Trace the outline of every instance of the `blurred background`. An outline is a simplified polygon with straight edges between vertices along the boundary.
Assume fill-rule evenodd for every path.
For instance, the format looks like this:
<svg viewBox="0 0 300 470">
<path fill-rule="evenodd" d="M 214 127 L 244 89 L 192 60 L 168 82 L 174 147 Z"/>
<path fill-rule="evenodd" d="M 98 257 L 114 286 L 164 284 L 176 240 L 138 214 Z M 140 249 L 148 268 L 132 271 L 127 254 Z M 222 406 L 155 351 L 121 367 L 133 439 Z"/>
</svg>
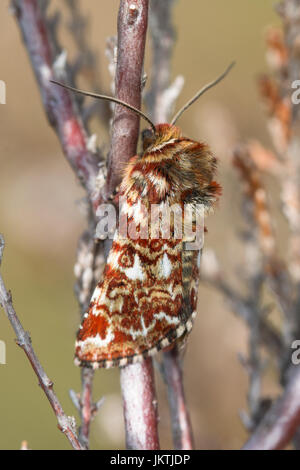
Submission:
<svg viewBox="0 0 300 470">
<path fill-rule="evenodd" d="M 15 307 L 24 326 L 31 333 L 35 349 L 50 378 L 54 381 L 56 392 L 67 414 L 77 416 L 68 395 L 69 389 L 80 390 L 80 373 L 73 363 L 74 338 L 79 319 L 78 307 L 73 294 L 74 277 L 73 272 L 77 242 L 85 225 L 81 201 L 84 195 L 62 154 L 59 143 L 46 120 L 33 74 L 14 19 L 9 10 L 9 0 L 0 2 L 0 79 L 7 83 L 7 105 L 0 105 L 0 231 L 6 239 L 3 273 L 7 287 L 12 290 Z M 264 33 L 268 25 L 278 24 L 279 20 L 274 11 L 274 0 L 205 0 L 178 0 L 174 12 L 178 41 L 174 53 L 172 77 L 182 74 L 185 78 L 185 86 L 178 103 L 178 107 L 193 95 L 198 88 L 222 72 L 233 59 L 238 63 L 228 78 L 204 97 L 185 114 L 179 123 L 185 134 L 194 139 L 207 141 L 219 158 L 219 180 L 223 187 L 223 196 L 216 211 L 207 221 L 206 249 L 214 249 L 222 262 L 222 268 L 234 282 L 238 266 L 243 263 L 243 252 L 237 235 L 242 226 L 240 210 L 240 185 L 231 164 L 232 147 L 240 140 L 254 137 L 269 145 L 266 122 L 256 87 L 256 77 L 266 70 L 265 59 Z M 242 321 L 233 315 L 223 298 L 207 285 L 200 286 L 198 319 L 190 339 L 185 361 L 185 387 L 198 449 L 238 449 L 248 437 L 239 418 L 239 411 L 246 408 L 247 377 L 238 359 L 238 354 L 247 352 L 247 332 Z M 13 332 L 2 310 L 0 316 L 0 339 L 7 344 L 7 365 L 0 366 L 0 449 L 18 449 L 25 438 L 32 449 L 70 449 L 67 440 L 57 429 L 55 417 L 23 352 L 15 345 Z M 92 427 L 91 447 L 99 449 L 124 448 L 123 423 L 118 370 L 96 372 L 94 398 L 107 397 Z M 96 52 L 98 80 L 103 91 L 110 92 L 110 79 L 105 52 L 106 37 L 116 35 L 117 1 L 81 0 L 82 11 L 90 17 L 88 44 Z M 157 373 L 162 448 L 172 448 L 166 391 Z M 63 1 L 51 0 L 51 12 L 58 8 L 64 13 L 60 34 L 61 42 L 72 58 L 77 51 L 66 27 L 68 14 Z M 108 149 L 109 140 L 107 132 L 96 119 L 91 126 L 104 150 Z M 148 40 L 145 70 L 150 75 L 151 62 L 150 45 Z M 273 394 L 272 382 L 267 380 L 265 386 L 268 393 Z"/>
</svg>

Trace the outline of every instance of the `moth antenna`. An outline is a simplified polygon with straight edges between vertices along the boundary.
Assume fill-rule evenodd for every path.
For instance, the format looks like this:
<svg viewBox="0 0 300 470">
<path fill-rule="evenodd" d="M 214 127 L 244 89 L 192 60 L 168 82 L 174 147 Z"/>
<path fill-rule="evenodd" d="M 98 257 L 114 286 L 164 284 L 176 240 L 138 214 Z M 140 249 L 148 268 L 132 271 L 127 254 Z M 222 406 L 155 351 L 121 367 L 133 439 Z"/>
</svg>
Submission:
<svg viewBox="0 0 300 470">
<path fill-rule="evenodd" d="M 153 132 L 156 133 L 156 129 L 154 124 L 152 122 L 143 112 L 123 101 L 116 98 L 104 95 L 94 93 L 81 90 L 64 84 L 54 80 L 50 80 L 51 83 L 55 84 L 74 92 L 79 94 L 98 99 L 102 99 L 104 100 L 113 102 L 122 106 L 136 113 L 137 114 L 149 123 L 152 128 Z"/>
<path fill-rule="evenodd" d="M 229 73 L 234 66 L 236 62 L 232 62 L 227 68 L 218 78 L 211 82 L 206 85 L 195 94 L 195 96 L 190 99 L 176 114 L 173 118 L 170 125 L 174 125 L 181 115 L 201 96 L 224 79 Z"/>
</svg>

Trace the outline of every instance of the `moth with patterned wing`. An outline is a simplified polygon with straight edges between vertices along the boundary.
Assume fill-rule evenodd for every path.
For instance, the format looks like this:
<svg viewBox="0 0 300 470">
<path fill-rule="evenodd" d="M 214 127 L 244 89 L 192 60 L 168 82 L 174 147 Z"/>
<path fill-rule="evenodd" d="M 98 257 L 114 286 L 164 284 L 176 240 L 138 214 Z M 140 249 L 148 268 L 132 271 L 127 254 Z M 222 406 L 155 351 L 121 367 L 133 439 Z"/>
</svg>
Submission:
<svg viewBox="0 0 300 470">
<path fill-rule="evenodd" d="M 195 210 L 192 226 L 196 223 L 197 211 L 210 211 L 220 194 L 221 188 L 214 180 L 217 162 L 207 145 L 184 137 L 175 123 L 182 113 L 206 91 L 225 77 L 234 64 L 232 64 L 221 76 L 198 92 L 176 115 L 170 124 L 160 124 L 155 126 L 142 112 L 117 99 L 78 90 L 57 82 L 53 82 L 73 91 L 89 96 L 113 101 L 126 107 L 137 113 L 150 123 L 152 128 L 143 133 L 143 154 L 131 158 L 125 170 L 118 196 L 119 200 L 126 201 L 121 206 L 121 216 L 134 221 L 137 231 L 148 235 L 139 238 L 121 235 L 119 228 L 116 232 L 103 275 L 93 294 L 88 312 L 85 314 L 77 336 L 75 358 L 76 365 L 98 368 L 120 367 L 143 360 L 183 339 L 191 331 L 196 312 L 198 265 L 199 250 L 187 249 L 187 240 L 184 230 L 181 236 L 175 233 L 176 216 L 171 221 L 169 237 L 164 239 L 161 230 L 153 235 L 151 228 L 146 220 L 144 211 L 150 212 L 152 204 L 162 208 L 176 205 L 182 209 L 187 206 Z"/>
</svg>

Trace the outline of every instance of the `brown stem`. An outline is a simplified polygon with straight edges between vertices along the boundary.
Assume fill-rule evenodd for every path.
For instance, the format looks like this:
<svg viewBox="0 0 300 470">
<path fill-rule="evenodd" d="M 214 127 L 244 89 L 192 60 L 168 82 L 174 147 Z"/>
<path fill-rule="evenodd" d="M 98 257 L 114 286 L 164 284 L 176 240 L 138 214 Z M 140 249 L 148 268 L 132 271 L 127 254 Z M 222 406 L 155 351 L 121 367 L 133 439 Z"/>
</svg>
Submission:
<svg viewBox="0 0 300 470">
<path fill-rule="evenodd" d="M 116 97 L 139 109 L 141 106 L 141 97 L 142 77 L 148 16 L 148 0 L 122 0 L 120 4 L 118 19 L 118 50 L 117 65 L 115 81 Z M 122 171 L 128 160 L 136 154 L 137 145 L 139 133 L 139 117 L 134 113 L 116 104 L 114 115 L 112 131 L 111 149 L 108 161 L 108 173 L 105 191 L 106 197 L 110 196 L 121 181 Z"/>
<path fill-rule="evenodd" d="M 68 81 L 72 74 L 70 68 L 58 51 L 59 48 L 54 27 L 47 17 L 46 12 L 47 3 L 36 0 L 11 0 L 17 22 L 20 28 L 39 87 L 46 114 L 58 137 L 65 155 L 82 185 L 86 190 L 94 211 L 89 211 L 89 250 L 96 256 L 97 252 L 94 248 L 93 236 L 95 221 L 95 213 L 100 197 L 96 189 L 96 178 L 99 172 L 99 162 L 101 158 L 100 154 L 91 152 L 88 147 L 88 135 L 84 126 L 82 117 L 83 109 L 77 107 L 76 97 L 64 89 L 50 83 L 50 79 L 62 79 Z M 79 438 L 83 446 L 87 449 L 90 425 L 95 406 L 91 400 L 93 374 L 89 371 L 82 370 L 82 395 L 77 407 L 82 421 Z M 89 296 L 95 282 L 92 282 L 87 294 Z M 79 298 L 81 308 L 83 303 L 88 304 L 89 298 L 84 302 Z M 76 10 L 76 17 L 79 21 L 80 12 Z M 78 293 L 79 297 L 87 293 L 82 291 Z M 70 2 L 70 7 L 74 6 L 74 2 Z"/>
<path fill-rule="evenodd" d="M 163 354 L 163 373 L 165 381 L 167 385 L 168 395 L 172 421 L 172 426 L 173 440 L 175 449 L 184 450 L 192 450 L 194 447 L 192 429 L 189 413 L 186 404 L 183 383 L 183 376 L 181 363 L 179 353 L 177 348 L 174 348 Z"/>
<path fill-rule="evenodd" d="M 68 91 L 49 82 L 53 79 L 68 79 L 68 67 L 62 56 L 58 59 L 55 53 L 55 44 L 54 39 L 51 35 L 41 4 L 38 0 L 11 0 L 17 22 L 21 30 L 24 42 L 27 49 L 38 84 L 46 113 L 50 123 L 57 134 L 65 155 L 83 186 L 87 192 L 96 209 L 97 203 L 97 195 L 95 191 L 96 178 L 99 170 L 98 165 L 101 158 L 99 154 L 95 155 L 88 148 L 88 136 L 78 111 L 75 97 Z"/>
<path fill-rule="evenodd" d="M 155 386 L 152 360 L 149 358 L 142 362 L 143 363 L 128 366 L 121 370 L 121 384 L 124 407 L 124 413 L 126 432 L 126 445 L 127 449 L 138 450 L 156 450 L 160 449 L 157 426 L 158 422 L 157 415 L 157 402 L 155 396 Z"/>
<path fill-rule="evenodd" d="M 141 107 L 141 94 L 143 66 L 148 16 L 148 0 L 121 0 L 118 19 L 118 54 L 115 85 L 117 97 L 137 108 Z M 148 359 L 142 363 L 126 367 L 120 371 L 124 409 L 127 448 L 136 449 L 159 449 L 156 410 L 156 400 L 152 360 Z M 111 146 L 108 163 L 108 174 L 105 191 L 107 198 L 111 195 L 121 180 L 122 169 L 131 157 L 135 156 L 139 132 L 139 118 L 133 112 L 116 105 L 113 122 Z"/>
<path fill-rule="evenodd" d="M 296 433 L 300 423 L 300 370 L 299 366 L 291 368 L 288 381 L 283 394 L 273 405 L 249 440 L 243 448 L 245 450 L 274 450 L 283 449 L 292 439 Z"/>
<path fill-rule="evenodd" d="M 75 286 L 75 292 L 80 308 L 81 315 L 83 315 L 88 309 L 92 294 L 104 268 L 104 258 L 102 252 L 103 247 L 99 244 L 95 245 L 93 234 L 94 234 L 94 218 L 92 213 L 90 213 L 89 223 L 89 230 L 85 231 L 80 239 L 78 247 L 77 258 L 74 271 L 77 279 Z M 81 394 L 78 394 L 72 390 L 69 392 L 74 405 L 78 410 L 81 421 L 81 425 L 79 431 L 79 439 L 85 447 L 89 448 L 89 438 L 91 422 L 95 414 L 95 409 L 98 409 L 98 405 L 94 404 L 92 400 L 92 391 L 94 372 L 88 368 L 81 369 L 81 379 L 82 385 L 81 390 Z"/>
<path fill-rule="evenodd" d="M 93 417 L 93 408 L 94 406 L 92 398 L 92 389 L 93 385 L 94 371 L 87 368 L 83 368 L 81 372 L 82 390 L 80 401 L 80 411 L 81 425 L 79 431 L 79 439 L 82 444 L 87 448 L 89 447 L 89 443 L 90 427 Z"/>
<path fill-rule="evenodd" d="M 77 437 L 75 429 L 76 426 L 71 417 L 66 416 L 58 399 L 53 389 L 53 382 L 49 379 L 36 355 L 32 345 L 30 336 L 24 329 L 17 315 L 13 306 L 11 294 L 6 289 L 2 276 L 0 274 L 0 303 L 5 311 L 10 322 L 15 332 L 17 339 L 17 343 L 24 351 L 39 381 L 40 385 L 48 399 L 57 418 L 59 429 L 65 434 L 73 448 L 76 450 L 86 450 Z M 4 239 L 0 234 L 0 266 L 1 264 L 4 247 Z"/>
</svg>

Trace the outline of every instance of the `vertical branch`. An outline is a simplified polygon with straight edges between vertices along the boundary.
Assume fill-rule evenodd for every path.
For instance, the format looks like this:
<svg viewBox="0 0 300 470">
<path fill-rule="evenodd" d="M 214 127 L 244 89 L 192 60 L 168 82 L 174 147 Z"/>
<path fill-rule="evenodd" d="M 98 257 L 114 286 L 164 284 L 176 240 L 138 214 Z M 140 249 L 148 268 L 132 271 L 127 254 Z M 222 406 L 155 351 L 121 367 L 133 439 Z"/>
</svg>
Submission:
<svg viewBox="0 0 300 470">
<path fill-rule="evenodd" d="M 144 56 L 148 17 L 148 0 L 121 0 L 118 19 L 118 53 L 115 85 L 117 97 L 137 108 L 141 107 L 141 91 Z M 120 375 L 124 409 L 126 440 L 129 449 L 159 449 L 155 390 L 152 360 L 148 359 L 139 364 L 130 365 L 120 370 Z M 111 146 L 108 163 L 108 173 L 105 191 L 107 198 L 111 195 L 121 180 L 121 170 L 131 157 L 135 156 L 139 132 L 139 118 L 133 112 L 116 105 L 113 120 Z"/>
<path fill-rule="evenodd" d="M 155 450 L 159 449 L 159 442 L 157 428 L 157 402 L 155 396 L 154 374 L 152 362 L 151 358 L 147 358 L 143 363 L 130 365 L 121 370 L 121 384 L 124 406 L 124 412 L 126 432 L 126 445 L 127 449 L 138 450 Z"/>
<path fill-rule="evenodd" d="M 284 42 L 287 52 L 287 65 L 286 76 L 282 75 L 280 78 L 280 83 L 283 89 L 284 96 L 290 105 L 289 138 L 287 148 L 284 156 L 285 160 L 284 171 L 281 178 L 282 188 L 282 194 L 283 210 L 290 227 L 289 269 L 296 288 L 296 294 L 295 307 L 290 314 L 288 326 L 290 332 L 291 340 L 299 337 L 300 331 L 299 309 L 300 301 L 300 161 L 299 157 L 300 149 L 300 109 L 299 104 L 292 102 L 292 88 L 294 81 L 299 80 L 300 70 L 299 38 L 300 30 L 300 5 L 298 0 L 282 0 L 278 7 L 278 10 L 283 22 L 284 32 Z"/>
<path fill-rule="evenodd" d="M 77 279 L 75 286 L 75 292 L 80 308 L 81 316 L 87 311 L 94 288 L 101 276 L 104 266 L 103 245 L 99 244 L 95 245 L 94 236 L 94 218 L 91 210 L 90 212 L 90 225 L 89 230 L 85 231 L 79 242 L 77 257 L 77 261 L 74 268 L 75 275 Z M 84 367 L 81 371 L 81 395 L 76 394 L 72 389 L 70 395 L 73 402 L 79 413 L 81 421 L 81 425 L 79 429 L 79 439 L 85 447 L 89 448 L 89 436 L 91 423 L 100 405 L 94 404 L 92 398 L 92 389 L 93 385 L 94 371 Z"/>
<path fill-rule="evenodd" d="M 283 449 L 292 439 L 300 425 L 300 371 L 299 367 L 292 367 L 289 372 L 289 378 L 284 393 L 272 406 L 265 416 L 256 430 L 245 445 L 243 450 L 276 450 Z"/>
<path fill-rule="evenodd" d="M 182 367 L 179 353 L 177 348 L 175 347 L 168 352 L 164 352 L 163 359 L 163 375 L 167 386 L 169 403 L 171 415 L 173 439 L 175 449 L 188 450 L 192 450 L 194 445 L 193 442 L 193 436 L 190 418 L 186 403 L 183 384 L 183 378 Z"/>
<path fill-rule="evenodd" d="M 93 406 L 92 391 L 93 385 L 94 371 L 90 369 L 84 368 L 81 371 L 81 375 L 82 389 L 80 401 L 81 401 L 81 405 L 79 409 L 80 415 L 81 425 L 79 431 L 79 440 L 87 449 L 89 446 L 90 426 L 92 421 L 93 415 Z"/>
<path fill-rule="evenodd" d="M 262 404 L 261 391 L 262 374 L 264 366 L 260 351 L 262 323 L 265 313 L 262 307 L 262 291 L 265 278 L 265 265 L 270 264 L 275 247 L 270 215 L 267 204 L 267 196 L 258 171 L 247 148 L 240 146 L 235 150 L 233 163 L 240 173 L 244 188 L 242 211 L 245 223 L 244 237 L 245 261 L 244 275 L 247 286 L 247 301 L 251 311 L 249 319 L 249 359 L 242 358 L 242 362 L 249 376 L 248 400 L 250 413 L 250 418 L 244 413 L 244 422 L 249 430 L 254 428 L 261 417 Z"/>
<path fill-rule="evenodd" d="M 118 18 L 118 50 L 115 83 L 116 97 L 124 101 L 137 108 L 141 108 L 141 98 L 142 76 L 147 28 L 148 18 L 148 0 L 125 0 L 120 2 L 120 6 Z M 129 159 L 136 154 L 137 145 L 139 134 L 139 117 L 134 113 L 116 104 L 114 115 L 112 129 L 111 147 L 108 162 L 108 172 L 105 190 L 105 196 L 109 197 L 121 181 L 122 171 Z"/>
</svg>

